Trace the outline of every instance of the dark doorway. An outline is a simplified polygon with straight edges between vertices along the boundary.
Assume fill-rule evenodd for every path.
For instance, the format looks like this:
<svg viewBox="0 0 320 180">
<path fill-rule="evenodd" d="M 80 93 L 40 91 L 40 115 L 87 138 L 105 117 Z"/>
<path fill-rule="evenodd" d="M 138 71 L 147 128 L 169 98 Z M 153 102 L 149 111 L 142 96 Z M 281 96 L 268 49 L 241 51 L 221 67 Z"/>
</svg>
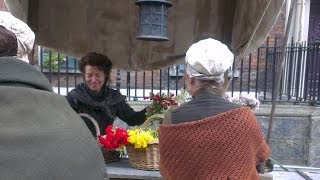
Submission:
<svg viewBox="0 0 320 180">
<path fill-rule="evenodd" d="M 311 0 L 310 5 L 310 15 L 309 24 L 308 41 L 309 47 L 311 47 L 308 53 L 308 57 L 307 61 L 308 65 L 307 76 L 308 78 L 307 87 L 309 94 L 309 98 L 314 101 L 314 102 L 319 103 L 320 95 L 320 53 L 319 49 L 320 43 L 320 1 L 318 0 Z"/>
<path fill-rule="evenodd" d="M 320 1 L 318 0 L 311 0 L 310 7 L 310 14 L 309 25 L 309 29 L 308 40 L 309 44 L 312 43 L 316 43 L 320 41 Z"/>
</svg>

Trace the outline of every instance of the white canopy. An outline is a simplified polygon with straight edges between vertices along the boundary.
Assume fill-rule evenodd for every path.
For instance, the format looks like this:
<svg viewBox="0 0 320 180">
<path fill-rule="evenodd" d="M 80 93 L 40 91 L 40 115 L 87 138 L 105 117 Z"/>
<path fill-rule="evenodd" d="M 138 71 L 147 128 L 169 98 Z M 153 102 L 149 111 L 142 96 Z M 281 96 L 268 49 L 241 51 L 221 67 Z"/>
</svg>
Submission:
<svg viewBox="0 0 320 180">
<path fill-rule="evenodd" d="M 19 58 L 27 62 L 28 62 L 28 54 L 32 51 L 34 44 L 35 39 L 35 35 L 34 33 L 27 24 L 11 15 L 9 12 L 1 11 L 0 12 L 0 25 L 4 27 L 8 30 L 15 34 L 17 41 L 18 46 L 17 55 Z"/>
</svg>

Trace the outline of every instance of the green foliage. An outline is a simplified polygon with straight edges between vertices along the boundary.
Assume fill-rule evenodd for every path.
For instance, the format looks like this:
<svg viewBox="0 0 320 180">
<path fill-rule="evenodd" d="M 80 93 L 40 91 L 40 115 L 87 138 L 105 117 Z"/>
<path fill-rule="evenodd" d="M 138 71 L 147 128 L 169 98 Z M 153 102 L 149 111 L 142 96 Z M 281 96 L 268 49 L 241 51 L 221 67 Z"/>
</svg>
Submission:
<svg viewBox="0 0 320 180">
<path fill-rule="evenodd" d="M 43 67 L 47 69 L 56 70 L 58 69 L 58 63 L 60 66 L 62 62 L 66 61 L 66 56 L 58 53 L 59 52 L 51 51 L 51 54 L 49 52 L 48 55 L 44 57 L 43 63 Z M 51 55 L 51 59 L 50 58 Z"/>
</svg>

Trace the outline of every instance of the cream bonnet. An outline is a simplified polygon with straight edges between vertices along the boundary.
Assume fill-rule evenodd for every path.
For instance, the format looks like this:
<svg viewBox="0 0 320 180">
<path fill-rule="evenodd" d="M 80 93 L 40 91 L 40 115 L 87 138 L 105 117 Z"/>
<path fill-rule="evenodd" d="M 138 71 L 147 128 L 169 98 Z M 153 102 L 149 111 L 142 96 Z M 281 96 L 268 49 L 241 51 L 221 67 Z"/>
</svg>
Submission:
<svg viewBox="0 0 320 180">
<path fill-rule="evenodd" d="M 225 71 L 231 67 L 233 63 L 234 57 L 233 53 L 229 50 L 227 46 L 219 41 L 211 38 L 200 40 L 200 41 L 191 45 L 186 53 L 185 62 L 186 60 L 186 71 L 189 76 L 192 77 L 203 80 L 214 80 L 221 84 L 224 82 L 224 75 Z"/>
</svg>

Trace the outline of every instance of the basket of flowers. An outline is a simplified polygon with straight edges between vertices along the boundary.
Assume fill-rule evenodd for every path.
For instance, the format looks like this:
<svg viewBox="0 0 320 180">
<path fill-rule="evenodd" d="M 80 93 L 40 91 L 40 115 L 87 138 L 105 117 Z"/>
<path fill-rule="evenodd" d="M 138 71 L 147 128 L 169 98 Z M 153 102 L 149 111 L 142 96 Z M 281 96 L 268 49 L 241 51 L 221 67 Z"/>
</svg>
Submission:
<svg viewBox="0 0 320 180">
<path fill-rule="evenodd" d="M 128 135 L 127 134 L 126 130 L 122 128 L 116 128 L 114 129 L 112 125 L 107 126 L 106 129 L 106 135 L 101 135 L 99 127 L 95 119 L 91 116 L 85 113 L 80 113 L 79 115 L 88 119 L 92 122 L 95 128 L 97 137 L 97 141 L 101 148 L 101 149 L 105 162 L 108 163 L 119 161 L 120 161 L 120 153 L 118 149 L 123 146 L 127 144 Z"/>
<path fill-rule="evenodd" d="M 156 129 L 146 128 L 146 124 L 152 122 L 150 121 L 157 120 L 163 118 L 163 115 L 159 114 L 157 114 L 148 118 L 143 125 L 139 127 L 135 127 L 127 130 L 128 134 L 128 143 L 126 146 L 127 153 L 129 158 L 129 163 L 133 168 L 145 170 L 159 170 L 159 161 L 160 155 L 158 145 L 159 141 L 158 140 L 157 130 Z"/>
<path fill-rule="evenodd" d="M 144 170 L 159 170 L 159 162 L 160 156 L 158 143 L 159 143 L 157 130 L 158 128 L 158 123 L 161 123 L 164 117 L 165 111 L 172 106 L 177 106 L 178 104 L 174 98 L 174 94 L 167 95 L 159 93 L 155 95 L 151 93 L 150 98 L 152 101 L 151 107 L 147 110 L 146 115 L 147 119 L 142 125 L 131 128 L 127 130 L 128 136 L 128 143 L 126 146 L 127 153 L 129 157 L 129 164 L 134 168 Z"/>
</svg>

